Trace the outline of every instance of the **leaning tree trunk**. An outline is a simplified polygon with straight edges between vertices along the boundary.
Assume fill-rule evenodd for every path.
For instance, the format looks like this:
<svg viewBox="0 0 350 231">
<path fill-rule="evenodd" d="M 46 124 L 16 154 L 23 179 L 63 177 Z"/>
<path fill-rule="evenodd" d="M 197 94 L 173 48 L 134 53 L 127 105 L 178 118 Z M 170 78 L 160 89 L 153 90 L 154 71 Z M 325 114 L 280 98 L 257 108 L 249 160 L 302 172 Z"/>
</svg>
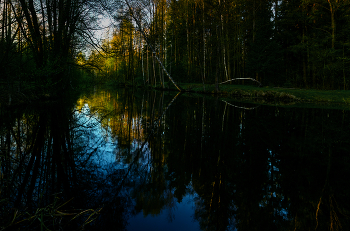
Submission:
<svg viewBox="0 0 350 231">
<path fill-rule="evenodd" d="M 140 31 L 146 42 L 151 49 L 154 55 L 154 56 L 157 60 L 159 64 L 162 68 L 170 80 L 179 91 L 183 91 L 182 90 L 176 83 L 173 79 L 168 72 L 160 59 L 156 54 L 156 52 L 152 45 L 150 43 L 147 36 L 146 35 L 143 29 L 141 24 L 140 19 L 138 19 L 134 13 L 134 11 L 130 4 L 128 0 L 125 0 L 126 5 L 127 5 L 129 10 L 132 17 L 135 21 L 137 25 L 138 26 Z"/>
</svg>

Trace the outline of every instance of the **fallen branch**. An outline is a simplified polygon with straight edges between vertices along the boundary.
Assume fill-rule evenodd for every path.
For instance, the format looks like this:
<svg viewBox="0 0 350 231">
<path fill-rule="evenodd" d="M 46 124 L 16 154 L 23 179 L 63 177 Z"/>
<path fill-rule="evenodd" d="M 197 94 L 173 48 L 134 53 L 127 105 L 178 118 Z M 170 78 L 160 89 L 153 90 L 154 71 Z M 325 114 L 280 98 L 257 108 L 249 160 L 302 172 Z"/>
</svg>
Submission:
<svg viewBox="0 0 350 231">
<path fill-rule="evenodd" d="M 223 84 L 231 81 L 240 80 L 251 80 L 256 82 L 259 83 L 259 88 L 262 84 L 260 82 L 255 79 L 251 78 L 236 78 L 234 79 L 228 80 L 218 84 Z"/>
<path fill-rule="evenodd" d="M 133 8 L 130 5 L 128 0 L 125 0 L 125 2 L 129 9 L 130 13 L 132 17 L 135 21 L 142 35 L 146 41 L 147 44 L 151 49 L 154 55 L 158 62 L 161 66 L 163 70 L 174 85 L 179 91 L 182 91 L 182 89 L 177 85 L 168 72 L 163 64 L 159 58 L 156 54 L 156 52 L 152 45 L 150 43 L 147 36 L 146 35 L 143 29 L 141 24 L 140 19 L 139 19 L 135 16 Z"/>
</svg>

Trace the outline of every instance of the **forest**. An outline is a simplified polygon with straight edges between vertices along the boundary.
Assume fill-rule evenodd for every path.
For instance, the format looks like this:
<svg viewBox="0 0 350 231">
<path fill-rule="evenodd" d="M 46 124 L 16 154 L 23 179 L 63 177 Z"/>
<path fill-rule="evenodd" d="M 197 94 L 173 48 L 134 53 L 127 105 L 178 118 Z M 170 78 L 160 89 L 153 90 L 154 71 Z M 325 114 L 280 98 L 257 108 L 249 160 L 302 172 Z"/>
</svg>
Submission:
<svg viewBox="0 0 350 231">
<path fill-rule="evenodd" d="M 42 94 L 53 94 L 54 90 L 59 92 L 76 84 L 83 78 L 103 82 L 109 81 L 124 84 L 154 86 L 164 88 L 177 83 L 192 83 L 217 84 L 234 79 L 249 78 L 269 86 L 293 87 L 311 89 L 349 89 L 350 61 L 350 0 L 344 0 L 185 0 L 126 0 L 122 1 L 102 0 L 0 0 L 0 80 L 3 90 L 20 92 L 25 96 L 24 89 L 34 89 Z M 106 18 L 110 20 L 109 34 L 104 32 L 103 39 L 97 40 L 95 31 L 101 30 L 101 20 Z M 231 80 L 230 84 L 237 84 Z"/>
<path fill-rule="evenodd" d="M 188 213 L 177 213 L 195 221 L 199 230 L 256 230 L 262 226 L 270 230 L 350 230 L 349 138 L 350 72 L 350 0 L 0 0 L 0 230 L 110 230 L 130 230 L 127 223 L 143 225 L 157 216 L 151 225 L 171 221 L 182 204 Z M 255 94 L 224 95 L 224 88 L 250 89 Z M 218 86 L 222 83 L 221 95 L 193 94 L 199 88 L 211 93 L 218 93 Z M 178 217 L 176 222 L 184 227 L 175 230 L 196 230 L 185 226 Z M 197 87 L 190 93 L 185 93 L 192 84 Z M 140 214 L 141 222 L 135 219 Z M 304 93 L 304 101 L 299 100 Z"/>
</svg>

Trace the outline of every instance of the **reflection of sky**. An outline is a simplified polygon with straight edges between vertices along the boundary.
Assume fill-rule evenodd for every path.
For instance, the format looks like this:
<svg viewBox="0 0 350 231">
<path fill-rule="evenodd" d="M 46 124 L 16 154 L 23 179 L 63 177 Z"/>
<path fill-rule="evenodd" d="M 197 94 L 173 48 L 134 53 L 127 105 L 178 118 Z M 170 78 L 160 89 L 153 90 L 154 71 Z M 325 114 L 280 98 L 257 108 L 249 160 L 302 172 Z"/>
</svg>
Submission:
<svg viewBox="0 0 350 231">
<path fill-rule="evenodd" d="M 76 111 L 75 115 L 82 130 L 82 139 L 88 144 L 85 151 L 88 153 L 94 152 L 94 155 L 91 157 L 96 165 L 101 168 L 97 171 L 106 176 L 110 173 L 117 169 L 127 169 L 129 166 L 118 154 L 118 142 L 110 128 L 101 127 L 102 125 L 98 115 L 91 112 L 88 104 L 86 102 L 79 112 Z M 142 212 L 130 218 L 127 230 L 140 230 L 145 231 L 150 230 L 154 231 L 161 230 L 195 230 L 200 230 L 198 222 L 193 220 L 194 210 L 194 192 L 189 192 L 180 203 L 174 201 L 171 205 L 167 206 L 157 215 L 151 215 L 144 217 Z M 151 155 L 147 142 L 143 147 L 143 151 L 137 162 L 141 171 L 150 172 Z M 131 150 L 135 151 L 141 146 L 139 141 L 134 140 L 131 145 Z M 137 177 L 134 179 L 128 179 L 131 181 L 139 181 L 138 176 L 131 176 L 129 173 L 128 178 Z M 134 125 L 132 129 L 136 129 Z"/>
<path fill-rule="evenodd" d="M 271 157 L 268 158 L 268 165 L 269 167 L 268 172 L 268 176 L 270 184 L 269 183 L 266 187 L 266 194 L 263 199 L 258 206 L 262 207 L 266 206 L 273 201 L 277 202 L 277 205 L 275 202 L 275 206 L 274 211 L 276 215 L 283 217 L 283 219 L 288 220 L 288 211 L 287 209 L 282 207 L 282 201 L 286 200 L 285 199 L 283 194 L 282 196 L 280 186 L 277 182 L 278 182 L 278 178 L 280 174 L 279 171 L 280 171 L 278 167 L 277 167 L 279 160 L 277 160 L 273 157 L 273 153 L 270 149 L 269 151 Z"/>
<path fill-rule="evenodd" d="M 85 128 L 86 132 L 83 132 L 83 138 L 88 144 L 85 151 L 88 153 L 94 152 L 92 158 L 96 164 L 100 167 L 102 171 L 107 169 L 116 164 L 115 168 L 120 169 L 126 168 L 127 166 L 122 164 L 123 162 L 116 163 L 116 151 L 117 141 L 112 139 L 111 132 L 110 128 L 106 129 L 102 127 L 97 114 L 91 113 L 88 104 L 85 104 L 82 108 L 80 112 L 75 112 L 78 119 L 78 124 L 84 128 Z"/>
</svg>

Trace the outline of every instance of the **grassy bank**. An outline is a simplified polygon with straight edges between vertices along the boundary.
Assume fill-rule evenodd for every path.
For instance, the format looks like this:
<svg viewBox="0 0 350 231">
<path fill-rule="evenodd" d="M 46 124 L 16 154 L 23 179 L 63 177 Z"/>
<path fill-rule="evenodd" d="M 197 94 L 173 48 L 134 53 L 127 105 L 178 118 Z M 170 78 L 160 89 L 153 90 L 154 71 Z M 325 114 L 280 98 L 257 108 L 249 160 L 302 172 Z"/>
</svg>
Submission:
<svg viewBox="0 0 350 231">
<path fill-rule="evenodd" d="M 214 84 L 206 84 L 204 91 L 203 84 L 197 83 L 178 83 L 178 84 L 185 94 L 189 96 L 202 96 L 215 97 L 226 101 L 235 102 L 243 102 L 264 105 L 273 105 L 299 107 L 311 107 L 346 110 L 350 109 L 350 91 L 342 90 L 326 90 L 304 89 L 289 88 L 271 87 L 267 86 L 261 87 L 256 86 L 225 84 L 219 86 L 219 92 L 216 92 Z M 136 87 L 129 84 L 110 82 L 106 88 L 112 89 L 119 87 Z M 163 86 L 149 86 L 137 85 L 138 88 L 144 88 L 152 90 L 164 90 Z M 177 92 L 179 91 L 170 83 L 165 83 L 165 89 Z"/>
<path fill-rule="evenodd" d="M 278 102 L 283 104 L 296 103 L 335 104 L 345 106 L 350 105 L 350 91 L 342 90 L 322 90 L 306 89 L 284 88 L 271 87 L 267 86 L 263 87 L 244 85 L 239 85 L 227 84 L 219 85 L 219 91 L 217 92 L 213 84 L 206 84 L 203 89 L 203 85 L 199 83 L 179 83 L 178 85 L 182 88 L 184 92 L 191 94 L 207 94 L 216 95 L 220 97 L 262 103 L 273 103 Z M 0 105 L 8 105 L 10 94 L 12 98 L 12 104 L 26 103 L 37 100 L 43 100 L 39 97 L 46 94 L 38 94 L 38 90 L 27 86 L 20 92 L 15 91 L 11 93 L 11 92 L 3 86 L 0 95 Z M 122 87 L 133 87 L 129 84 L 113 82 L 106 83 L 109 88 Z M 165 83 L 165 89 L 167 90 L 178 91 L 172 83 Z M 162 86 L 159 85 L 155 86 L 148 86 L 147 89 L 158 89 L 165 90 Z M 144 85 L 137 85 L 136 87 L 144 88 Z"/>
<path fill-rule="evenodd" d="M 286 88 L 270 87 L 268 86 L 264 87 L 241 85 L 233 85 L 227 84 L 223 85 L 219 85 L 219 92 L 216 92 L 214 85 L 205 84 L 205 91 L 202 84 L 184 83 L 177 84 L 186 92 L 194 93 L 209 94 L 218 94 L 221 96 L 226 97 L 250 99 L 260 99 L 268 101 L 296 102 L 313 103 L 328 103 L 345 104 L 350 105 L 350 91 L 342 90 L 324 90 L 306 89 Z M 170 90 L 179 91 L 173 86 L 167 84 L 166 88 Z M 151 88 L 161 89 L 161 86 Z"/>
</svg>

